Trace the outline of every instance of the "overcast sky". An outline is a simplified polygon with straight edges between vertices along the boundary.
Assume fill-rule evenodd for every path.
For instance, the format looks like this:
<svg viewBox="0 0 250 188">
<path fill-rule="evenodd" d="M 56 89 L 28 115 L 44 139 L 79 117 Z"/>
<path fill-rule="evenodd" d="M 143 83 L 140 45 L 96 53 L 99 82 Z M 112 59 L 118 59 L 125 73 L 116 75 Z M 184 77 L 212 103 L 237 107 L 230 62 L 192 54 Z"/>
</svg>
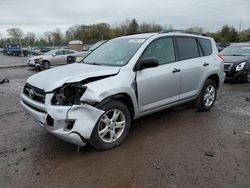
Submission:
<svg viewBox="0 0 250 188">
<path fill-rule="evenodd" d="M 31 31 L 40 34 L 46 31 L 53 30 L 56 28 L 60 28 L 64 31 L 71 26 L 78 24 L 91 24 L 101 22 L 106 22 L 112 25 L 115 25 L 120 23 L 128 18 L 130 19 L 135 18 L 140 22 L 153 22 L 158 23 L 164 26 L 172 25 L 174 28 L 181 29 L 189 27 L 197 26 L 205 28 L 208 31 L 217 31 L 223 24 L 233 25 L 238 31 L 241 21 L 242 29 L 250 28 L 250 0 L 131 0 L 133 1 L 125 0 L 0 0 L 0 32 L 2 36 L 6 36 L 6 28 L 19 27 L 25 32 Z"/>
</svg>

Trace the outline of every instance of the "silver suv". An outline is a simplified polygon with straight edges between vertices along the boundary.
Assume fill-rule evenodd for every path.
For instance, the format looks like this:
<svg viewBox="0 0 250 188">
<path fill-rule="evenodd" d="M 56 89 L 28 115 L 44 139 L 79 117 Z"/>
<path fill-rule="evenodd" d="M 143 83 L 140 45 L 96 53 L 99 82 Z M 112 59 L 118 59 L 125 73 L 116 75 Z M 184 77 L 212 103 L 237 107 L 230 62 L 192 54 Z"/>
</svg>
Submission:
<svg viewBox="0 0 250 188">
<path fill-rule="evenodd" d="M 194 101 L 199 111 L 207 111 L 212 107 L 216 99 L 217 90 L 223 83 L 225 77 L 224 73 L 223 60 L 219 57 L 214 39 L 200 35 L 169 31 L 159 33 L 141 34 L 116 38 L 107 42 L 87 56 L 82 63 L 76 63 L 45 71 L 31 76 L 27 81 L 21 95 L 21 103 L 23 107 L 41 126 L 54 135 L 62 139 L 81 146 L 89 143 L 98 149 L 110 149 L 122 143 L 128 134 L 132 120 L 188 101 Z"/>
</svg>

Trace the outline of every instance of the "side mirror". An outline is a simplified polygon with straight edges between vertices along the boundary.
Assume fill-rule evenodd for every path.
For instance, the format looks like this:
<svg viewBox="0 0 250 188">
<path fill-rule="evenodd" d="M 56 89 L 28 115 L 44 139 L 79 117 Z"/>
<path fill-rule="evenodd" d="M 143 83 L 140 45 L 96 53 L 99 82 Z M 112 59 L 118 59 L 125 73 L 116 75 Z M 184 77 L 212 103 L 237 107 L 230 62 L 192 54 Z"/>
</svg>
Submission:
<svg viewBox="0 0 250 188">
<path fill-rule="evenodd" d="M 153 57 L 146 57 L 148 58 L 144 58 L 138 62 L 135 68 L 136 72 L 137 71 L 149 68 L 157 67 L 159 64 L 159 62 L 157 58 Z"/>
<path fill-rule="evenodd" d="M 54 57 L 57 55 L 54 53 L 51 55 Z"/>
</svg>

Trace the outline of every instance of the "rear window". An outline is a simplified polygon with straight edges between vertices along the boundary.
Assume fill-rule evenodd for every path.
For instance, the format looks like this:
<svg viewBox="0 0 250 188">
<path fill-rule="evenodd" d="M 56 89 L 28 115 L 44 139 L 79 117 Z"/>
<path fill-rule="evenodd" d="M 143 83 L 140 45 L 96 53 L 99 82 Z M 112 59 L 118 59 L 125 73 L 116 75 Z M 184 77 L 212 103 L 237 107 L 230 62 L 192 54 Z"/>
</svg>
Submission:
<svg viewBox="0 0 250 188">
<path fill-rule="evenodd" d="M 195 38 L 185 37 L 176 37 L 176 40 L 178 48 L 179 59 L 182 60 L 193 58 L 199 57 L 199 51 L 198 46 L 196 42 Z"/>
<path fill-rule="evenodd" d="M 198 40 L 201 46 L 205 56 L 208 56 L 212 54 L 212 45 L 210 40 L 209 39 L 199 38 L 198 39 Z"/>
</svg>

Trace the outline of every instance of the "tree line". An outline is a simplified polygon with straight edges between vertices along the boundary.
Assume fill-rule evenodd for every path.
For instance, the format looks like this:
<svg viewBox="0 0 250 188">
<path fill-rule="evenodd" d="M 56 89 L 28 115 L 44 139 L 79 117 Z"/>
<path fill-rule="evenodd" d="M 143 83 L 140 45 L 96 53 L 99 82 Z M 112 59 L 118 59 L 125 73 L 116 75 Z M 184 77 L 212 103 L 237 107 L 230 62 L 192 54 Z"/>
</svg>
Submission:
<svg viewBox="0 0 250 188">
<path fill-rule="evenodd" d="M 151 23 L 143 22 L 139 24 L 135 18 L 131 20 L 127 20 L 123 22 L 117 26 L 112 26 L 107 23 L 101 23 L 89 25 L 76 25 L 69 28 L 64 33 L 58 28 L 52 31 L 48 31 L 44 32 L 42 36 L 38 36 L 33 32 L 24 33 L 20 28 L 11 28 L 7 29 L 8 38 L 2 38 L 0 33 L 0 46 L 2 46 L 6 43 L 20 43 L 20 38 L 23 46 L 66 46 L 70 40 L 81 40 L 85 44 L 92 44 L 98 41 L 103 40 L 108 40 L 116 37 L 133 34 L 152 32 L 159 32 L 163 30 L 170 29 L 174 29 L 173 26 L 164 27 L 159 24 L 155 23 Z M 233 26 L 225 25 L 220 29 L 216 32 L 205 32 L 204 28 L 198 27 L 186 28 L 187 31 L 205 33 L 209 36 L 213 37 L 216 42 L 245 42 L 250 41 L 250 28 L 242 31 L 237 31 Z"/>
</svg>

